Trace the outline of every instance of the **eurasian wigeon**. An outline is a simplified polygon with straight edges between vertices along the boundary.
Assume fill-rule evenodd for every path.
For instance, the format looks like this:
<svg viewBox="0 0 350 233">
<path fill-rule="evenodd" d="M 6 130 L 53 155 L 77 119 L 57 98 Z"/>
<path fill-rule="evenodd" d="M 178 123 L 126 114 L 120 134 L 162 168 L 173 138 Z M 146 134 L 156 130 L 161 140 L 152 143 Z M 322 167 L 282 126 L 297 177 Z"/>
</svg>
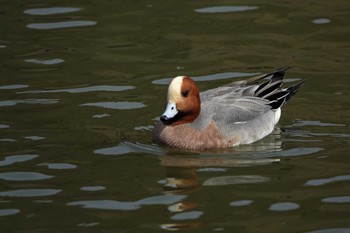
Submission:
<svg viewBox="0 0 350 233">
<path fill-rule="evenodd" d="M 176 148 L 188 150 L 203 150 L 207 149 L 231 147 L 239 145 L 252 143 L 261 139 L 270 134 L 279 120 L 281 115 L 281 109 L 305 82 L 300 82 L 287 88 L 281 88 L 286 69 L 280 69 L 274 72 L 262 75 L 241 81 L 238 81 L 216 88 L 199 93 L 198 89 L 194 82 L 191 78 L 184 76 L 179 76 L 175 78 L 170 82 L 167 95 L 166 109 L 153 131 L 153 142 L 163 144 Z"/>
</svg>

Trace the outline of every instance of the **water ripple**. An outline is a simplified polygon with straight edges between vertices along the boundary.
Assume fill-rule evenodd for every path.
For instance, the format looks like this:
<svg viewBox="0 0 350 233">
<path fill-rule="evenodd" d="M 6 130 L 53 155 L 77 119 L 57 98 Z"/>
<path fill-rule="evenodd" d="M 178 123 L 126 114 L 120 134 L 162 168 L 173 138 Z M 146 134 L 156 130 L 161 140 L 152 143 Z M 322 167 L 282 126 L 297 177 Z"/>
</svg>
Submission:
<svg viewBox="0 0 350 233">
<path fill-rule="evenodd" d="M 203 183 L 203 186 L 214 186 L 225 185 L 242 184 L 246 184 L 259 183 L 266 182 L 270 181 L 270 178 L 262 176 L 256 175 L 243 175 L 239 176 L 224 176 L 214 177 L 207 180 Z"/>
<path fill-rule="evenodd" d="M 6 85 L 0 86 L 0 90 L 6 90 L 19 89 L 26 88 L 30 86 L 28 85 L 19 84 L 16 84 L 12 85 Z"/>
<path fill-rule="evenodd" d="M 243 206 L 247 206 L 251 204 L 252 203 L 254 202 L 251 200 L 237 200 L 239 201 L 234 201 L 230 203 L 230 206 L 234 206 L 236 207 Z"/>
<path fill-rule="evenodd" d="M 87 103 L 79 105 L 81 106 L 89 106 L 106 108 L 111 109 L 126 110 L 142 108 L 146 107 L 147 105 L 144 104 L 139 102 L 131 102 L 125 101 L 123 102 L 103 102 Z"/>
<path fill-rule="evenodd" d="M 299 204 L 291 202 L 279 202 L 281 203 L 276 203 L 271 205 L 269 208 L 269 210 L 274 211 L 288 211 L 297 209 L 301 206 Z"/>
<path fill-rule="evenodd" d="M 93 222 L 89 223 L 80 223 L 76 226 L 81 227 L 91 227 L 96 226 L 100 224 L 100 222 Z"/>
<path fill-rule="evenodd" d="M 74 27 L 91 26 L 96 25 L 97 22 L 93 21 L 83 20 L 76 20 L 74 21 L 57 22 L 53 23 L 36 23 L 28 24 L 27 27 L 31 29 L 45 30 L 50 29 L 54 29 L 69 28 Z"/>
<path fill-rule="evenodd" d="M 88 200 L 84 201 L 81 201 L 71 202 L 66 205 L 75 206 L 83 206 L 83 208 L 95 209 L 112 210 L 125 210 L 127 211 L 132 210 L 136 210 L 140 208 L 141 207 L 133 202 L 123 202 L 111 200 Z"/>
<path fill-rule="evenodd" d="M 237 12 L 242 12 L 244 11 L 255 10 L 259 8 L 256 6 L 215 6 L 213 7 L 207 7 L 203 8 L 195 9 L 195 12 L 200 13 L 220 13 Z"/>
<path fill-rule="evenodd" d="M 142 199 L 138 201 L 132 202 L 124 202 L 112 200 L 90 200 L 71 202 L 66 205 L 75 206 L 83 206 L 83 208 L 99 209 L 110 210 L 126 210 L 126 211 L 139 209 L 143 205 L 169 205 L 178 202 L 182 200 L 187 196 L 184 195 L 166 195 L 162 196 L 156 196 Z"/>
<path fill-rule="evenodd" d="M 23 61 L 30 63 L 38 64 L 47 65 L 52 65 L 62 63 L 65 61 L 62 59 L 26 59 Z"/>
<path fill-rule="evenodd" d="M 213 168 L 207 167 L 205 168 L 203 168 L 197 169 L 197 172 L 225 172 L 228 170 L 225 168 L 219 168 L 211 167 Z"/>
<path fill-rule="evenodd" d="M 139 143 L 122 142 L 118 146 L 106 148 L 97 149 L 93 152 L 97 154 L 110 155 L 122 155 L 132 153 L 147 153 L 157 155 L 162 155 L 165 153 L 158 147 Z"/>
<path fill-rule="evenodd" d="M 29 91 L 19 92 L 16 94 L 30 94 L 49 93 L 64 93 L 62 92 L 71 93 L 81 93 L 92 92 L 101 91 L 116 92 L 134 89 L 136 87 L 132 86 L 122 86 L 102 85 L 97 85 L 95 86 L 84 87 L 74 88 L 59 89 L 53 90 L 33 90 Z"/>
<path fill-rule="evenodd" d="M 320 18 L 312 20 L 312 23 L 317 24 L 327 24 L 331 22 L 331 20 L 326 18 Z"/>
<path fill-rule="evenodd" d="M 32 135 L 34 136 L 25 136 L 24 138 L 29 140 L 36 141 L 42 140 L 46 138 L 44 137 L 38 136 Z"/>
<path fill-rule="evenodd" d="M 340 196 L 338 197 L 331 197 L 322 199 L 322 202 L 329 203 L 350 203 L 350 196 Z"/>
<path fill-rule="evenodd" d="M 301 148 L 295 148 L 287 150 L 280 151 L 275 153 L 274 156 L 280 156 L 287 157 L 294 156 L 298 156 L 312 154 L 319 152 L 325 149 L 317 147 L 303 147 Z"/>
<path fill-rule="evenodd" d="M 195 158 L 187 157 L 166 156 L 162 156 L 161 161 L 161 165 L 169 167 L 239 167 L 254 166 L 263 165 L 280 162 L 280 159 L 272 158 L 253 158 L 255 159 L 250 158 L 244 159 L 246 158 L 240 158 L 220 157 L 216 154 L 215 157 L 199 157 Z M 271 157 L 271 154 L 267 155 Z"/>
<path fill-rule="evenodd" d="M 286 127 L 285 132 L 286 134 L 291 136 L 298 137 L 306 138 L 317 137 L 326 137 L 343 138 L 349 138 L 350 136 L 350 134 L 340 133 L 313 133 L 309 131 L 301 130 L 295 130 L 287 128 Z"/>
<path fill-rule="evenodd" d="M 99 191 L 104 190 L 107 188 L 103 186 L 83 186 L 85 187 L 81 187 L 80 190 L 87 191 Z"/>
<path fill-rule="evenodd" d="M 9 106 L 14 106 L 18 104 L 40 104 L 44 105 L 49 104 L 54 104 L 59 102 L 59 99 L 24 99 L 22 100 L 12 100 L 0 101 L 0 107 Z"/>
<path fill-rule="evenodd" d="M 68 163 L 41 163 L 37 165 L 40 166 L 46 166 L 50 169 L 60 170 L 69 169 L 73 169 L 77 168 L 77 165 L 72 164 Z"/>
<path fill-rule="evenodd" d="M 0 197 L 34 197 L 49 196 L 54 195 L 62 191 L 61 189 L 20 189 L 16 190 L 4 191 L 0 192 Z"/>
<path fill-rule="evenodd" d="M 317 121 L 300 120 L 298 120 L 290 126 L 287 127 L 296 127 L 313 126 L 330 127 L 347 126 L 344 124 L 340 124 L 328 123 Z"/>
<path fill-rule="evenodd" d="M 350 181 L 350 175 L 340 175 L 342 176 L 338 176 L 322 179 L 315 179 L 307 181 L 304 185 L 307 186 L 321 186 L 330 183 L 342 181 Z"/>
<path fill-rule="evenodd" d="M 15 142 L 18 140 L 7 138 L 2 138 L 4 139 L 0 139 L 0 142 Z"/>
<path fill-rule="evenodd" d="M 12 215 L 14 215 L 20 212 L 20 210 L 18 209 L 0 209 L 0 217 Z"/>
<path fill-rule="evenodd" d="M 144 131 L 142 132 L 147 131 L 152 131 L 152 130 L 154 127 L 154 125 L 149 125 L 145 126 L 138 126 L 134 127 L 134 130 L 139 131 Z"/>
<path fill-rule="evenodd" d="M 0 179 L 6 180 L 9 181 L 25 181 L 42 180 L 49 179 L 53 177 L 54 176 L 51 176 L 35 172 L 7 172 L 3 173 L 0 173 Z"/>
<path fill-rule="evenodd" d="M 331 228 L 329 229 L 324 229 L 318 230 L 307 232 L 305 233 L 350 233 L 350 228 Z"/>
<path fill-rule="evenodd" d="M 185 195 L 165 195 L 161 196 L 154 196 L 142 199 L 136 202 L 138 205 L 168 205 L 176 203 L 182 200 L 187 196 Z"/>
<path fill-rule="evenodd" d="M 0 124 L 0 129 L 10 128 L 9 127 L 11 126 L 4 124 Z"/>
<path fill-rule="evenodd" d="M 18 162 L 23 162 L 31 160 L 39 156 L 40 155 L 35 155 L 26 154 L 22 155 L 14 155 L 5 157 L 5 159 L 1 161 L 0 162 L 0 167 L 2 166 L 6 166 L 11 165 Z"/>
<path fill-rule="evenodd" d="M 101 118 L 110 117 L 111 115 L 106 113 L 104 114 L 99 114 L 91 116 L 94 118 Z"/>
<path fill-rule="evenodd" d="M 28 9 L 24 11 L 24 13 L 32 15 L 51 15 L 56 14 L 69 13 L 78 11 L 82 10 L 80 8 L 68 7 L 50 7 L 48 8 L 38 8 Z"/>
<path fill-rule="evenodd" d="M 188 211 L 190 212 L 185 212 L 177 214 L 171 217 L 172 220 L 189 220 L 198 219 L 202 214 L 203 216 L 203 212 L 201 211 Z"/>
</svg>

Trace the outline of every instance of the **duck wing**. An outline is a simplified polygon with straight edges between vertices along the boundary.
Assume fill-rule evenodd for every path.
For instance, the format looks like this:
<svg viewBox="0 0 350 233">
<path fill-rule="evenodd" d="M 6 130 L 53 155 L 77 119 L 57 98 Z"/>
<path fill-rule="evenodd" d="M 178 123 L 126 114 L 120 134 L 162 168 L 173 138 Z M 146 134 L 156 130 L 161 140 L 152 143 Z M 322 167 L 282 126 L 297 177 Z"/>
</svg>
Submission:
<svg viewBox="0 0 350 233">
<path fill-rule="evenodd" d="M 201 93 L 201 98 L 202 102 L 211 101 L 221 101 L 217 98 L 223 99 L 232 100 L 249 97 L 255 97 L 261 99 L 267 100 L 272 109 L 277 109 L 284 106 L 287 101 L 294 95 L 305 82 L 300 82 L 294 85 L 287 88 L 282 88 L 283 80 L 286 69 L 287 70 L 291 68 L 282 68 L 270 73 L 257 76 L 251 78 L 246 80 L 238 81 L 216 88 L 206 91 Z M 256 98 L 254 102 L 259 102 Z M 251 102 L 251 98 L 250 100 L 247 102 Z"/>
<path fill-rule="evenodd" d="M 201 93 L 201 113 L 197 120 L 199 126 L 204 126 L 213 121 L 217 123 L 219 127 L 225 131 L 244 130 L 248 128 L 264 130 L 264 126 L 273 127 L 276 122 L 276 111 L 283 107 L 288 100 L 292 97 L 305 82 L 301 82 L 287 88 L 282 88 L 284 73 L 288 68 L 277 70 L 271 73 L 261 75 L 246 80 L 238 81 L 219 87 Z"/>
</svg>

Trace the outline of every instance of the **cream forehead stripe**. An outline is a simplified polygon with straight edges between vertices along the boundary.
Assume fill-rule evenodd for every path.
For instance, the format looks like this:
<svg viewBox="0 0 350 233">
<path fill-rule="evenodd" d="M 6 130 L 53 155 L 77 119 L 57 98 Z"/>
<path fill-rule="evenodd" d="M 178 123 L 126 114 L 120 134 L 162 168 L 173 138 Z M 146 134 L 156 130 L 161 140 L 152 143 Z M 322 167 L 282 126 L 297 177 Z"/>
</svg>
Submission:
<svg viewBox="0 0 350 233">
<path fill-rule="evenodd" d="M 167 98 L 169 103 L 176 103 L 177 101 L 178 100 L 182 98 L 181 93 L 181 88 L 184 76 L 177 76 L 179 77 L 175 77 L 171 82 L 168 89 L 168 94 Z"/>
</svg>

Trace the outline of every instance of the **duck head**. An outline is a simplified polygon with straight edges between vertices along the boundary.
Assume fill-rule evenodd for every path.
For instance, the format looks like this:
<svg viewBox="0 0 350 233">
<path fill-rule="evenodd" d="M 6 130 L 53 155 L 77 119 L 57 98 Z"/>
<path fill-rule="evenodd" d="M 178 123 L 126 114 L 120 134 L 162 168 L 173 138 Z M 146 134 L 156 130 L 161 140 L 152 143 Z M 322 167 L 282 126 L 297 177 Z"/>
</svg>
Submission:
<svg viewBox="0 0 350 233">
<path fill-rule="evenodd" d="M 198 116 L 200 112 L 200 98 L 198 89 L 194 82 L 191 78 L 184 76 L 179 76 L 174 78 L 169 85 L 167 96 L 166 109 L 160 118 L 163 123 L 167 125 L 175 125 L 189 123 L 193 122 Z"/>
</svg>

